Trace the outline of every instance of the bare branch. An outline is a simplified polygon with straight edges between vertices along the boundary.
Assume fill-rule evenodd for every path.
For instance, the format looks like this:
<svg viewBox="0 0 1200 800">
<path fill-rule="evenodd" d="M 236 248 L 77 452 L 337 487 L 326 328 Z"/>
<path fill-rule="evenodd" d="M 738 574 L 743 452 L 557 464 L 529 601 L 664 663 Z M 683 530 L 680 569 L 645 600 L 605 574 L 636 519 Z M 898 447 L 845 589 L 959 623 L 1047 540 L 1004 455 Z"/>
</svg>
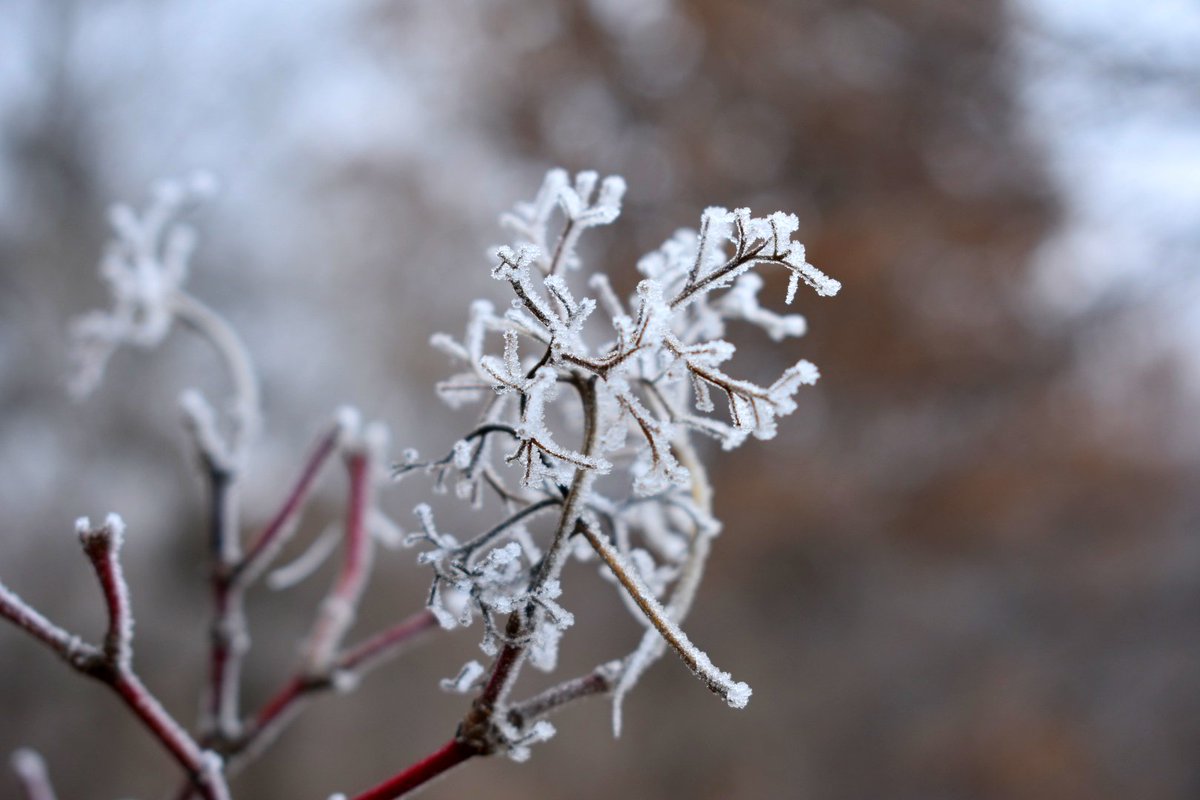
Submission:
<svg viewBox="0 0 1200 800">
<path fill-rule="evenodd" d="M 732 707 L 743 708 L 748 702 L 752 691 L 746 683 L 733 681 L 729 674 L 716 668 L 706 654 L 694 645 L 683 631 L 670 617 L 669 613 L 647 588 L 635 570 L 601 533 L 585 520 L 581 520 L 581 528 L 584 535 L 664 640 L 673 648 L 688 667 L 711 691 L 721 697 Z"/>
<path fill-rule="evenodd" d="M 128 590 L 119 559 L 119 552 L 124 534 L 124 522 L 115 514 L 110 514 L 102 525 L 93 527 L 86 517 L 76 521 L 76 531 L 85 554 L 89 559 L 102 588 L 109 621 L 103 649 L 104 659 L 123 672 L 129 670 L 131 665 L 133 621 L 129 600 Z"/>
<path fill-rule="evenodd" d="M 17 776 L 25 795 L 26 800 L 56 800 L 56 795 L 48 775 L 45 763 L 41 756 L 33 750 L 27 749 L 19 749 L 12 754 L 11 761 L 12 767 Z"/>
</svg>

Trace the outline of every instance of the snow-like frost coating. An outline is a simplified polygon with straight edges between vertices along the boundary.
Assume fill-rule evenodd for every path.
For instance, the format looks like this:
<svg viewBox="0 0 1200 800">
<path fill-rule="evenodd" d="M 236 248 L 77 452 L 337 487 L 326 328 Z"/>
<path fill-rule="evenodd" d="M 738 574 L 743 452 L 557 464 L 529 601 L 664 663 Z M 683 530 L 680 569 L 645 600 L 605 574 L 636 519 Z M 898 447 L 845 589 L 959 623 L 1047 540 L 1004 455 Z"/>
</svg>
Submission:
<svg viewBox="0 0 1200 800">
<path fill-rule="evenodd" d="M 583 231 L 612 223 L 619 215 L 626 184 L 619 178 L 552 170 L 533 199 L 501 217 L 515 241 L 493 249 L 492 277 L 511 288 L 511 304 L 499 315 L 491 301 L 474 301 L 463 341 L 438 333 L 431 343 L 457 363 L 461 371 L 438 386 L 438 394 L 453 407 L 482 402 L 478 425 L 446 458 L 423 465 L 442 482 L 447 471 L 456 471 L 458 493 L 475 501 L 491 489 L 507 507 L 510 519 L 465 544 L 433 530 L 431 517 L 409 542 L 427 546 L 418 559 L 435 570 L 429 606 L 445 625 L 451 616 L 442 599 L 451 588 L 470 600 L 453 624 L 468 624 L 476 615 L 484 622 L 483 652 L 494 656 L 502 646 L 526 648 L 534 666 L 553 669 L 559 642 L 574 617 L 559 604 L 561 559 L 547 563 L 532 554 L 526 509 L 557 512 L 559 538 L 583 531 L 564 551 L 581 558 L 597 552 L 602 572 L 618 584 L 629 609 L 653 632 L 610 676 L 616 731 L 620 727 L 620 701 L 669 644 L 708 687 L 738 709 L 749 703 L 751 688 L 716 667 L 679 627 L 694 594 L 709 546 L 721 525 L 712 517 L 702 467 L 687 439 L 692 431 L 714 438 L 726 449 L 776 435 L 778 420 L 796 410 L 795 392 L 818 379 L 817 367 L 802 359 L 765 386 L 739 378 L 727 370 L 736 350 L 723 336 L 731 320 L 753 324 L 776 343 L 806 333 L 804 317 L 776 312 L 759 301 L 764 282 L 754 268 L 782 269 L 790 278 L 785 303 L 792 303 L 802 282 L 822 297 L 836 294 L 841 285 L 807 262 L 796 215 L 777 212 L 757 218 L 747 209 L 705 208 L 698 231 L 680 230 L 636 264 L 643 278 L 630 298 L 618 297 L 607 274 L 586 268 L 575 247 Z M 509 756 L 521 759 L 538 736 L 536 726 L 506 732 Z M 513 642 L 495 615 L 516 615 L 523 639 Z M 512 443 L 497 460 L 491 440 Z M 597 483 L 589 477 L 611 472 L 623 476 Z M 509 469 L 517 469 L 516 488 L 508 488 Z M 399 469 L 411 472 L 415 458 Z"/>
</svg>

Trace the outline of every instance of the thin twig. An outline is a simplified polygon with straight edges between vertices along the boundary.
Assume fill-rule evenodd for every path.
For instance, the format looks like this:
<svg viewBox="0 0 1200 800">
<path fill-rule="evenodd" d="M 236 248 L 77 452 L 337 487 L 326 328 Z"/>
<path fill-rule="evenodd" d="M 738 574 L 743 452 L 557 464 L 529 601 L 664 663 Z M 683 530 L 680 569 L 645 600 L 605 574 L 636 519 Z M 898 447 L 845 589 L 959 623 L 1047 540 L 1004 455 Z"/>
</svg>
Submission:
<svg viewBox="0 0 1200 800">
<path fill-rule="evenodd" d="M 716 668 L 704 653 L 695 646 L 683 631 L 671 618 L 669 613 L 642 581 L 637 572 L 605 537 L 585 520 L 581 520 L 582 532 L 597 553 L 614 574 L 639 608 L 666 642 L 673 648 L 688 667 L 713 692 L 735 707 L 743 707 L 749 701 L 750 689 L 746 684 L 732 681 L 729 675 Z"/>
<path fill-rule="evenodd" d="M 14 752 L 11 758 L 11 763 L 23 790 L 26 800 L 56 800 L 56 795 L 49 777 L 44 761 L 40 755 L 32 750 L 23 748 Z"/>
<path fill-rule="evenodd" d="M 527 700 L 512 706 L 507 712 L 507 718 L 514 727 L 521 729 L 526 727 L 535 720 L 543 718 L 559 710 L 566 705 L 585 698 L 608 693 L 613 688 L 620 663 L 616 662 L 601 666 L 587 674 L 559 684 Z"/>
<path fill-rule="evenodd" d="M 277 512 L 247 547 L 245 555 L 235 571 L 235 580 L 247 585 L 251 584 L 271 562 L 288 540 L 295 528 L 295 524 L 309 496 L 322 468 L 336 450 L 339 438 L 343 431 L 343 425 L 336 425 L 320 438 L 306 462 L 298 478 Z"/>
<path fill-rule="evenodd" d="M 115 515 L 110 515 L 103 525 L 93 526 L 84 518 L 77 523 L 80 542 L 101 584 L 108 613 L 108 629 L 103 650 L 87 644 L 47 620 L 9 590 L 0 585 L 0 613 L 47 646 L 77 671 L 108 686 L 180 765 L 198 793 L 206 800 L 228 800 L 229 796 L 219 759 L 204 751 L 165 709 L 132 669 L 131 648 L 133 624 L 124 576 L 118 556 L 124 523 Z"/>
<path fill-rule="evenodd" d="M 45 645 L 76 670 L 85 671 L 104 657 L 98 648 L 84 642 L 77 636 L 66 631 L 52 622 L 0 582 L 0 615 Z"/>
<path fill-rule="evenodd" d="M 456 737 L 451 739 L 429 756 L 376 786 L 360 794 L 354 796 L 349 800 L 393 800 L 427 784 L 451 769 L 481 753 L 472 746 Z"/>
<path fill-rule="evenodd" d="M 423 635 L 440 628 L 434 615 L 426 608 L 398 623 L 345 650 L 327 674 L 318 676 L 296 673 L 268 700 L 245 727 L 243 737 L 225 753 L 230 771 L 236 771 L 259 755 L 295 719 L 306 704 L 318 694 L 331 690 L 354 686 L 368 674 L 418 641 Z"/>
<path fill-rule="evenodd" d="M 322 603 L 315 623 L 304 647 L 305 672 L 309 675 L 324 675 L 332 664 L 345 635 L 354 621 L 356 610 L 368 577 L 372 550 L 372 540 L 366 523 L 372 501 L 372 479 L 371 472 L 375 465 L 366 448 L 347 455 L 346 464 L 350 479 L 350 488 L 344 537 L 342 566 L 331 589 Z"/>
</svg>

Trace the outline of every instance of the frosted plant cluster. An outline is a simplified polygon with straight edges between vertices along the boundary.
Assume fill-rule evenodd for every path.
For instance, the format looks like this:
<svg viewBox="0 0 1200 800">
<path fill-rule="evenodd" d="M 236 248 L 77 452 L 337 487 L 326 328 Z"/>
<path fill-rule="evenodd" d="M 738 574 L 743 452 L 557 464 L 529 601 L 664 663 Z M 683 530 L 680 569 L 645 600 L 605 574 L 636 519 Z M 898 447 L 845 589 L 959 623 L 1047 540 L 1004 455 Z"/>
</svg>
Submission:
<svg viewBox="0 0 1200 800">
<path fill-rule="evenodd" d="M 116 236 L 100 267 L 114 306 L 82 317 L 75 327 L 77 394 L 97 388 L 109 358 L 122 344 L 153 348 L 179 323 L 209 342 L 223 362 L 233 391 L 229 402 L 214 407 L 195 389 L 182 393 L 181 410 L 209 490 L 211 618 L 208 675 L 195 731 L 177 721 L 142 683 L 134 664 L 132 608 L 119 554 L 126 527 L 116 514 L 98 526 L 81 517 L 76 534 L 97 578 L 110 624 L 96 646 L 53 623 L 0 582 L 0 614 L 57 654 L 70 667 L 110 688 L 182 769 L 186 781 L 176 796 L 228 800 L 230 776 L 261 753 L 316 695 L 353 690 L 368 673 L 438 630 L 481 625 L 483 662 L 472 659 L 440 685 L 470 702 L 450 741 L 429 755 L 351 800 L 399 798 L 467 759 L 499 753 L 519 761 L 555 732 L 547 717 L 573 701 L 602 694 L 612 699 L 614 733 L 620 733 L 622 701 L 649 667 L 671 649 L 706 687 L 736 709 L 749 703 L 751 688 L 716 666 L 682 629 L 721 524 L 712 516 L 712 493 L 692 434 L 711 439 L 726 450 L 775 435 L 779 419 L 795 410 L 795 392 L 818 379 L 817 367 L 802 359 L 768 384 L 750 382 L 728 371 L 736 349 L 724 337 L 730 321 L 757 326 L 774 342 L 804 334 L 804 318 L 763 307 L 758 266 L 780 267 L 790 278 L 784 302 L 791 304 L 801 283 L 825 297 L 841 286 L 807 262 L 793 215 L 708 208 L 697 230 L 681 230 L 636 264 L 642 278 L 629 298 L 619 297 L 606 273 L 587 270 L 577 245 L 585 232 L 617 221 L 625 188 L 622 178 L 553 170 L 535 197 L 501 218 L 514 240 L 494 250 L 491 275 L 512 294 L 508 307 L 474 301 L 462 337 L 436 334 L 431 343 L 459 366 L 435 391 L 449 406 L 477 408 L 475 424 L 439 458 L 425 459 L 410 449 L 387 469 L 388 432 L 380 423 L 364 424 L 353 409 L 340 409 L 315 443 L 277 510 L 249 538 L 243 536 L 237 492 L 260 426 L 258 381 L 249 354 L 228 322 L 189 293 L 185 285 L 194 236 L 179 218 L 212 188 L 208 179 L 161 185 L 145 212 L 119 207 L 111 214 Z M 644 630 L 633 651 L 521 701 L 512 697 L 524 666 L 554 672 L 563 638 L 576 622 L 563 592 L 564 569 L 572 560 L 594 563 Z M 331 587 L 316 609 L 292 673 L 248 712 L 241 691 L 241 669 L 252 643 L 244 610 L 248 590 L 261 581 L 279 592 L 307 579 L 333 561 Z M 354 642 L 355 619 L 379 544 L 416 548 L 418 563 L 433 573 L 424 609 Z M 430 503 L 416 505 L 407 533 L 384 513 L 378 498 L 389 482 L 425 474 L 437 495 L 446 492 L 499 519 L 466 533 L 442 529 Z M 313 539 L 291 563 L 279 565 L 314 487 L 333 456 L 341 456 L 348 480 L 344 522 Z M 53 798 L 46 766 L 34 752 L 21 750 L 13 762 L 28 798 Z"/>
<path fill-rule="evenodd" d="M 417 509 L 423 530 L 408 541 L 425 547 L 418 559 L 435 571 L 428 605 L 445 628 L 482 619 L 484 654 L 495 657 L 503 644 L 545 671 L 555 668 L 558 643 L 574 617 L 558 604 L 562 567 L 571 554 L 585 560 L 599 554 L 601 570 L 618 580 L 627 603 L 648 632 L 635 652 L 610 667 L 616 731 L 620 731 L 620 701 L 650 664 L 672 645 L 706 686 L 737 708 L 749 702 L 750 688 L 714 666 L 678 627 L 691 602 L 710 542 L 721 526 L 712 518 L 709 488 L 688 434 L 712 436 L 725 450 L 775 435 L 777 420 L 795 409 L 795 391 L 818 378 L 816 366 L 802 359 L 767 386 L 740 379 L 725 370 L 736 348 L 722 337 L 730 320 L 760 326 L 773 341 L 805 332 L 803 317 L 770 312 L 757 299 L 763 284 L 754 267 L 775 264 L 789 273 L 788 304 L 802 282 L 824 297 L 835 294 L 841 286 L 806 261 L 795 215 L 777 213 L 755 218 L 748 209 L 708 208 L 697 230 L 682 230 L 637 263 L 643 278 L 630 298 L 620 299 L 606 273 L 585 270 L 576 246 L 584 231 L 616 221 L 625 189 L 623 178 L 550 171 L 536 197 L 501 218 L 516 240 L 495 250 L 492 277 L 511 288 L 512 304 L 501 311 L 485 299 L 473 303 L 462 339 L 439 333 L 431 341 L 463 369 L 436 387 L 450 406 L 480 405 L 477 427 L 455 445 L 450 456 L 424 465 L 413 456 L 397 468 L 400 475 L 421 467 L 436 473 L 439 484 L 453 481 L 457 495 L 479 504 L 490 490 L 511 513 L 504 522 L 467 542 L 436 530 L 428 507 Z M 555 535 L 544 552 L 534 542 L 526 523 L 538 514 L 556 517 Z M 461 691 L 467 675 L 482 682 L 486 674 L 466 667 L 453 686 Z M 506 634 L 497 617 L 509 616 Z M 516 486 L 505 480 L 515 467 Z"/>
</svg>

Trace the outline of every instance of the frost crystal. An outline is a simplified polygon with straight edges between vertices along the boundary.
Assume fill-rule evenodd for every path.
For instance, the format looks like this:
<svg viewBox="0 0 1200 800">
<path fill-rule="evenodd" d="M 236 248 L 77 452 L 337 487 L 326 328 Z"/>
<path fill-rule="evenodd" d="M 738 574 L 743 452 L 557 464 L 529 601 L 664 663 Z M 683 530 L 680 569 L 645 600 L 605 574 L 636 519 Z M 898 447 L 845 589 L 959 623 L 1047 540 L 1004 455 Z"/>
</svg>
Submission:
<svg viewBox="0 0 1200 800">
<path fill-rule="evenodd" d="M 738 378 L 728 369 L 736 350 L 724 337 L 729 321 L 749 323 L 777 342 L 806 333 L 805 319 L 763 306 L 758 266 L 781 269 L 789 276 L 786 304 L 792 303 L 801 282 L 826 297 L 841 287 L 806 261 L 796 216 L 779 212 L 756 218 L 748 209 L 707 208 L 697 231 L 681 230 L 636 264 L 643 278 L 630 298 L 621 298 L 601 271 L 573 279 L 584 266 L 576 247 L 583 231 L 616 221 L 626 186 L 621 178 L 554 170 L 547 175 L 535 198 L 501 218 L 516 240 L 493 250 L 492 277 L 511 289 L 511 304 L 501 315 L 488 300 L 473 303 L 462 341 L 440 333 L 431 344 L 454 360 L 461 370 L 436 388 L 452 407 L 475 401 L 483 405 L 476 428 L 456 443 L 445 458 L 422 464 L 412 455 L 396 468 L 399 475 L 422 467 L 435 476 L 435 488 L 453 481 L 457 495 L 479 506 L 485 493 L 494 494 L 509 514 L 505 521 L 463 543 L 436 530 L 428 507 L 417 508 L 423 531 L 407 541 L 424 546 L 418 560 L 435 571 L 428 606 L 445 628 L 483 620 L 483 652 L 521 651 L 537 669 L 554 669 L 561 639 L 575 618 L 559 604 L 561 570 L 568 557 L 595 558 L 648 632 L 634 653 L 603 673 L 614 698 L 614 724 L 619 731 L 621 701 L 649 665 L 671 647 L 706 685 L 733 707 L 745 707 L 752 690 L 715 666 L 681 629 L 719 523 L 712 517 L 710 491 L 689 436 L 693 431 L 714 438 L 726 449 L 776 435 L 778 419 L 796 410 L 795 392 L 818 379 L 817 368 L 803 359 L 765 385 Z M 500 726 L 501 748 L 518 760 L 552 731 L 536 718 Z M 543 514 L 557 516 L 556 534 L 544 550 L 529 524 Z M 484 670 L 472 661 L 445 689 L 470 692 Z M 601 494 L 594 477 L 619 472 L 602 485 L 617 497 Z M 456 611 L 446 603 L 450 595 L 465 599 Z"/>
<path fill-rule="evenodd" d="M 474 689 L 477 681 L 484 673 L 486 669 L 478 662 L 473 660 L 466 663 L 460 670 L 456 677 L 452 679 L 443 679 L 440 684 L 441 688 L 445 691 L 460 694 L 467 694 Z"/>
</svg>

